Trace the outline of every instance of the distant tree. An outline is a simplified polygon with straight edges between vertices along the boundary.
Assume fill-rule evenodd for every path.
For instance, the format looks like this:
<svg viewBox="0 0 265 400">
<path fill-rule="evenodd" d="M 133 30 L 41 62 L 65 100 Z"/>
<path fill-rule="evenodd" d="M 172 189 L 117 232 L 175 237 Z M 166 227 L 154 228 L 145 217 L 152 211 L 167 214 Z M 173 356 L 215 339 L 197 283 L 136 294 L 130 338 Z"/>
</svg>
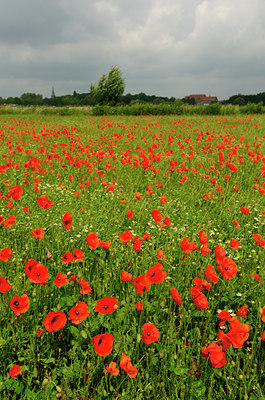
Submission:
<svg viewBox="0 0 265 400">
<path fill-rule="evenodd" d="M 16 97 L 9 97 L 5 100 L 4 101 L 5 104 L 9 104 L 20 105 L 21 103 L 20 98 Z"/>
<path fill-rule="evenodd" d="M 119 98 L 123 95 L 125 88 L 125 84 L 124 80 L 122 76 L 122 72 L 120 68 L 116 66 L 112 66 L 110 71 L 107 75 L 103 74 L 99 80 L 98 84 L 91 84 L 90 88 L 90 92 L 95 102 L 101 105 L 108 104 L 113 105 L 117 104 Z"/>
<path fill-rule="evenodd" d="M 233 102 L 233 104 L 241 106 L 241 105 L 245 105 L 245 102 L 244 97 L 240 96 L 239 96 L 235 98 Z"/>
<path fill-rule="evenodd" d="M 33 105 L 35 105 L 34 106 L 43 104 L 43 97 L 41 94 L 29 93 L 23 93 L 20 97 L 21 104 L 24 106 Z"/>
</svg>

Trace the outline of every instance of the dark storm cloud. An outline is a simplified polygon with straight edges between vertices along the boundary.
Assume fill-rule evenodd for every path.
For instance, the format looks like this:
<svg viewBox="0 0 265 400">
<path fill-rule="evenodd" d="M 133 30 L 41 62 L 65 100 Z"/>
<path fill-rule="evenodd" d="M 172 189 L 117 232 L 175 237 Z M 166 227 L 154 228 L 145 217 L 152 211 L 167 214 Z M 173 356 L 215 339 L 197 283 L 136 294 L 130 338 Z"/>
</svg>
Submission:
<svg viewBox="0 0 265 400">
<path fill-rule="evenodd" d="M 180 97 L 193 92 L 206 92 L 224 99 L 237 92 L 254 93 L 265 90 L 265 26 L 263 20 L 265 13 L 265 1 L 255 0 L 243 2 L 238 0 L 137 0 L 133 2 L 128 0 L 44 0 L 5 0 L 0 17 L 0 96 L 4 97 L 20 95 L 24 92 L 34 92 L 49 96 L 53 85 L 58 94 L 89 91 L 90 83 L 96 81 L 114 65 L 119 65 L 122 69 L 126 82 L 126 92 L 137 93 L 142 91 L 151 94 Z"/>
</svg>

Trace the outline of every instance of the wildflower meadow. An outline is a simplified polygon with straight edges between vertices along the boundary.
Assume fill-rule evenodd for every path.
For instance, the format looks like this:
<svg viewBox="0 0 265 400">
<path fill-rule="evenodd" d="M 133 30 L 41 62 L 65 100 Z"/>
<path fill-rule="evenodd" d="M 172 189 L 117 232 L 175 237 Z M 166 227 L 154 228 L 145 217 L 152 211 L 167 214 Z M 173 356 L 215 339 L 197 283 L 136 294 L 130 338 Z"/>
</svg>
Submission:
<svg viewBox="0 0 265 400">
<path fill-rule="evenodd" d="M 0 399 L 46 399 L 245 399 L 257 400 L 265 398 L 265 115 L 207 116 L 110 116 L 21 114 L 0 114 Z"/>
</svg>

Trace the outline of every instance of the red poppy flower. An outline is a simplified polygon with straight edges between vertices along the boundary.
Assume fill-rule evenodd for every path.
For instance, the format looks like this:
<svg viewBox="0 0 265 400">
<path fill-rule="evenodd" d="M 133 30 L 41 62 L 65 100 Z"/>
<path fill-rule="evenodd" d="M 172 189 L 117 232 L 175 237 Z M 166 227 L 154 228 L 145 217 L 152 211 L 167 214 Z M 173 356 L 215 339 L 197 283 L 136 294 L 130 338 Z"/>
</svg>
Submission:
<svg viewBox="0 0 265 400">
<path fill-rule="evenodd" d="M 231 316 L 229 312 L 225 310 L 224 310 L 220 312 L 219 311 L 218 316 L 220 319 L 221 320 L 219 324 L 220 326 L 221 327 L 225 325 L 225 321 L 229 321 L 231 320 Z"/>
<path fill-rule="evenodd" d="M 202 278 L 197 277 L 195 279 L 194 277 L 193 284 L 194 284 L 190 291 L 192 294 L 196 294 L 197 292 L 205 289 L 208 290 L 211 288 L 211 284 L 205 280 L 200 279 Z"/>
<path fill-rule="evenodd" d="M 73 255 L 69 252 L 71 251 L 67 251 L 62 257 L 62 264 L 64 264 L 74 261 Z"/>
<path fill-rule="evenodd" d="M 260 242 L 259 243 L 260 246 L 264 248 L 265 248 L 265 239 L 261 238 Z"/>
<path fill-rule="evenodd" d="M 81 301 L 75 306 L 70 309 L 69 314 L 69 318 L 72 322 L 72 323 L 76 325 L 81 323 L 83 321 L 89 316 L 90 312 L 88 309 L 88 305 L 85 303 Z"/>
<path fill-rule="evenodd" d="M 240 208 L 242 213 L 246 215 L 249 214 L 249 209 L 246 207 L 241 206 Z"/>
<path fill-rule="evenodd" d="M 0 260 L 4 262 L 7 262 L 8 259 L 12 257 L 12 250 L 6 247 L 4 247 L 0 252 Z"/>
<path fill-rule="evenodd" d="M 71 228 L 72 224 L 72 215 L 68 212 L 66 212 L 63 217 L 63 223 L 67 231 Z"/>
<path fill-rule="evenodd" d="M 133 211 L 129 210 L 128 210 L 127 214 L 127 218 L 130 219 L 133 217 Z"/>
<path fill-rule="evenodd" d="M 201 255 L 204 256 L 205 256 L 211 252 L 211 249 L 208 248 L 207 245 L 202 245 L 201 250 Z"/>
<path fill-rule="evenodd" d="M 16 217 L 13 215 L 10 216 L 4 220 L 4 224 L 5 228 L 6 228 L 15 224 L 16 220 Z"/>
<path fill-rule="evenodd" d="M 105 333 L 107 334 L 99 334 L 92 338 L 90 342 L 93 343 L 93 346 L 96 352 L 99 356 L 105 356 L 109 355 L 112 351 L 113 347 L 113 341 L 114 339 L 112 334 L 111 334 Z"/>
<path fill-rule="evenodd" d="M 151 237 L 151 235 L 146 232 L 145 232 L 142 237 L 142 240 L 149 240 Z"/>
<path fill-rule="evenodd" d="M 22 313 L 24 313 L 29 309 L 30 301 L 27 295 L 25 294 L 21 295 L 23 296 L 18 297 L 16 294 L 14 298 L 10 300 L 10 307 L 14 312 L 16 316 L 18 316 Z"/>
<path fill-rule="evenodd" d="M 143 305 L 139 300 L 136 304 L 135 302 L 135 308 L 140 311 L 144 310 L 143 309 Z"/>
<path fill-rule="evenodd" d="M 66 274 L 62 274 L 62 273 L 60 270 L 59 272 L 56 276 L 53 281 L 57 287 L 61 287 L 69 282 L 69 279 L 67 279 L 67 275 Z"/>
<path fill-rule="evenodd" d="M 155 222 L 158 223 L 162 221 L 162 216 L 160 212 L 158 211 L 160 210 L 155 209 L 152 211 L 152 215 Z"/>
<path fill-rule="evenodd" d="M 254 238 L 255 242 L 259 244 L 261 239 L 262 239 L 262 236 L 259 234 L 253 234 L 252 237 Z"/>
<path fill-rule="evenodd" d="M 208 307 L 208 301 L 206 297 L 202 292 L 198 291 L 197 293 L 192 296 L 193 304 L 194 302 L 195 306 L 201 309 L 207 309 Z"/>
<path fill-rule="evenodd" d="M 210 265 L 208 265 L 205 270 L 204 273 L 205 277 L 210 281 L 208 282 L 213 282 L 215 284 L 218 282 L 219 278 L 215 271 L 215 270 L 214 266 Z"/>
<path fill-rule="evenodd" d="M 84 254 L 81 250 L 75 249 L 73 251 L 73 261 L 79 260 L 83 260 L 84 258 Z"/>
<path fill-rule="evenodd" d="M 262 341 L 265 341 L 265 329 L 262 334 Z"/>
<path fill-rule="evenodd" d="M 22 371 L 21 373 L 20 369 L 21 371 L 21 366 L 20 366 L 16 364 L 14 364 L 8 373 L 10 377 L 14 377 L 18 375 L 20 375 L 26 372 L 27 371 Z"/>
<path fill-rule="evenodd" d="M 236 312 L 238 316 L 238 317 L 245 318 L 247 317 L 248 311 L 248 305 L 244 305 L 237 311 Z"/>
<path fill-rule="evenodd" d="M 118 302 L 115 297 L 105 297 L 97 301 L 97 303 L 94 307 L 96 311 L 102 314 L 109 314 L 114 312 L 118 307 Z"/>
<path fill-rule="evenodd" d="M 215 249 L 215 256 L 216 256 L 215 260 L 217 264 L 221 264 L 226 254 L 226 250 L 220 245 L 217 245 Z"/>
<path fill-rule="evenodd" d="M 106 190 L 107 193 L 111 191 L 114 191 L 115 190 L 115 186 L 114 185 L 110 185 Z"/>
<path fill-rule="evenodd" d="M 160 249 L 158 249 L 157 252 L 157 256 L 158 260 L 162 259 L 165 260 L 166 258 L 166 256 L 165 256 L 163 251 Z"/>
<path fill-rule="evenodd" d="M 119 237 L 122 243 L 125 244 L 131 240 L 132 239 L 132 235 L 131 231 L 127 230 L 126 232 L 121 233 Z"/>
<path fill-rule="evenodd" d="M 135 196 L 138 202 L 139 201 L 141 200 L 140 193 L 139 192 L 135 192 Z"/>
<path fill-rule="evenodd" d="M 48 209 L 52 207 L 53 203 L 52 200 L 51 202 L 47 196 L 41 196 L 38 198 L 38 202 L 39 208 L 41 208 Z"/>
<path fill-rule="evenodd" d="M 146 273 L 145 275 L 148 279 L 151 284 L 156 283 L 158 284 L 163 282 L 167 275 L 165 271 L 163 271 L 163 266 L 159 263 L 157 262 L 154 266 L 149 268 Z"/>
<path fill-rule="evenodd" d="M 100 244 L 100 240 L 99 240 L 97 235 L 95 234 L 97 233 L 92 232 L 87 235 L 86 240 L 90 249 L 92 250 L 96 249 L 99 245 Z"/>
<path fill-rule="evenodd" d="M 13 199 L 13 200 L 17 200 L 21 198 L 23 193 L 23 189 L 19 186 L 13 186 L 8 189 Z"/>
<path fill-rule="evenodd" d="M 143 242 L 144 241 L 140 238 L 137 238 L 139 239 L 133 241 L 133 249 L 138 252 L 141 250 L 141 246 Z"/>
<path fill-rule="evenodd" d="M 36 229 L 32 231 L 31 230 L 31 234 L 35 237 L 39 239 L 43 239 L 44 237 L 44 230 L 41 228 L 37 228 L 39 229 Z"/>
<path fill-rule="evenodd" d="M 44 325 L 47 331 L 51 333 L 57 330 L 58 330 L 62 329 L 65 325 L 67 321 L 67 317 L 66 317 L 65 313 L 60 310 L 53 312 L 49 312 L 46 316 L 44 320 Z"/>
<path fill-rule="evenodd" d="M 224 279 L 232 279 L 237 273 L 237 267 L 234 261 L 231 259 L 225 256 L 222 262 L 218 267 L 218 269 Z"/>
<path fill-rule="evenodd" d="M 12 201 L 8 201 L 6 204 L 6 207 L 10 209 L 11 211 L 13 209 L 13 205 Z"/>
<path fill-rule="evenodd" d="M 110 373 L 110 374 L 115 376 L 119 375 L 119 369 L 115 366 L 118 365 L 114 362 L 112 362 L 108 365 L 106 365 L 105 369 L 105 373 Z"/>
<path fill-rule="evenodd" d="M 109 241 L 104 242 L 100 241 L 100 243 L 99 243 L 101 248 L 107 250 L 108 250 L 111 244 L 111 242 Z"/>
<path fill-rule="evenodd" d="M 5 277 L 0 277 L 0 293 L 4 293 L 10 290 L 11 286 L 8 281 L 7 281 Z"/>
<path fill-rule="evenodd" d="M 88 283 L 89 282 L 87 282 L 83 279 L 79 279 L 78 283 L 80 287 L 80 293 L 83 294 L 89 294 L 91 291 L 92 290 Z"/>
<path fill-rule="evenodd" d="M 249 335 L 250 326 L 246 324 L 241 323 L 236 317 L 233 317 L 230 323 L 229 330 L 230 331 L 226 334 L 222 334 L 221 341 L 224 352 L 225 351 L 229 348 L 231 344 L 232 344 L 234 348 L 242 348 L 244 342 L 248 339 Z"/>
<path fill-rule="evenodd" d="M 25 206 L 24 208 L 23 206 L 23 211 L 27 214 L 29 214 L 29 210 L 27 206 Z"/>
<path fill-rule="evenodd" d="M 258 274 L 256 273 L 251 273 L 249 276 L 254 278 L 254 280 L 259 282 L 260 280 L 260 278 Z"/>
<path fill-rule="evenodd" d="M 231 238 L 230 242 L 230 246 L 235 250 L 239 250 L 238 249 L 241 244 L 240 241 L 234 240 L 236 239 Z"/>
<path fill-rule="evenodd" d="M 203 347 L 202 349 L 201 356 L 207 358 L 209 358 L 213 367 L 216 368 L 220 368 L 227 364 L 226 354 L 222 351 L 222 347 L 219 346 L 215 343 L 210 343 L 207 348 Z"/>
<path fill-rule="evenodd" d="M 25 265 L 25 268 L 24 269 L 27 276 L 31 275 L 30 274 L 30 272 L 33 267 L 34 266 L 40 263 L 36 262 L 38 261 L 32 260 L 28 260 Z"/>
<path fill-rule="evenodd" d="M 180 246 L 183 252 L 187 254 L 192 252 L 193 251 L 197 250 L 199 248 L 198 245 L 197 246 L 194 242 L 190 242 L 189 244 L 189 240 L 188 238 L 184 238 L 181 243 Z"/>
<path fill-rule="evenodd" d="M 181 301 L 182 303 L 181 298 L 179 292 L 176 290 L 178 289 L 172 288 L 170 291 L 172 297 L 175 302 L 179 305 L 181 305 Z"/>
<path fill-rule="evenodd" d="M 141 339 L 148 345 L 154 342 L 157 342 L 159 337 L 159 330 L 151 323 L 145 323 L 142 327 L 141 332 L 142 336 Z"/>
<path fill-rule="evenodd" d="M 166 196 L 161 196 L 160 200 L 160 204 L 162 205 L 168 203 L 168 200 Z"/>
<path fill-rule="evenodd" d="M 33 283 L 42 283 L 42 284 L 47 282 L 49 275 L 48 269 L 43 265 L 39 263 L 38 263 L 31 267 L 29 274 L 28 275 L 29 280 Z"/>
<path fill-rule="evenodd" d="M 150 289 L 151 284 L 149 280 L 146 276 L 141 275 L 133 279 L 133 286 L 139 294 L 143 294 L 145 291 L 145 293 L 149 291 Z"/>
<path fill-rule="evenodd" d="M 240 229 L 240 226 L 239 226 L 237 221 L 235 220 L 234 219 L 233 224 L 237 229 Z"/>
<path fill-rule="evenodd" d="M 208 238 L 206 234 L 203 230 L 200 230 L 199 232 L 200 244 L 203 245 L 207 245 L 208 241 Z"/>
<path fill-rule="evenodd" d="M 128 282 L 132 280 L 132 274 L 128 273 L 128 272 L 123 270 L 121 276 L 120 280 L 123 282 Z"/>
<path fill-rule="evenodd" d="M 147 185 L 146 191 L 147 189 L 146 193 L 150 195 L 153 195 L 152 187 L 148 184 Z"/>
<path fill-rule="evenodd" d="M 39 329 L 41 330 L 38 330 L 36 335 L 38 336 L 36 337 L 40 337 L 43 332 L 43 329 Z"/>
<path fill-rule="evenodd" d="M 130 378 L 134 378 L 136 377 L 138 372 L 137 368 L 133 366 L 131 362 L 130 357 L 126 356 L 123 352 L 121 358 L 120 362 L 120 366 L 127 374 Z"/>
<path fill-rule="evenodd" d="M 168 226 L 171 226 L 171 222 L 169 218 L 166 216 L 163 221 L 164 224 Z"/>
</svg>

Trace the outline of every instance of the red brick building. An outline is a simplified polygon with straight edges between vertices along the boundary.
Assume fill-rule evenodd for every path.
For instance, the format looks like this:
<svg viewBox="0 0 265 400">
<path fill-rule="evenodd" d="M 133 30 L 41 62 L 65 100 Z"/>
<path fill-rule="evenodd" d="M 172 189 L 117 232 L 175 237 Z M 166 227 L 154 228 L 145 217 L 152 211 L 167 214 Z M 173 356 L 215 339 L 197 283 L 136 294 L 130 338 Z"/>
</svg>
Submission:
<svg viewBox="0 0 265 400">
<path fill-rule="evenodd" d="M 193 95 L 185 96 L 185 100 L 192 99 L 194 99 L 196 104 L 205 104 L 203 105 L 210 104 L 212 102 L 217 102 L 218 100 L 216 96 L 207 96 L 204 94 L 191 94 Z"/>
</svg>

